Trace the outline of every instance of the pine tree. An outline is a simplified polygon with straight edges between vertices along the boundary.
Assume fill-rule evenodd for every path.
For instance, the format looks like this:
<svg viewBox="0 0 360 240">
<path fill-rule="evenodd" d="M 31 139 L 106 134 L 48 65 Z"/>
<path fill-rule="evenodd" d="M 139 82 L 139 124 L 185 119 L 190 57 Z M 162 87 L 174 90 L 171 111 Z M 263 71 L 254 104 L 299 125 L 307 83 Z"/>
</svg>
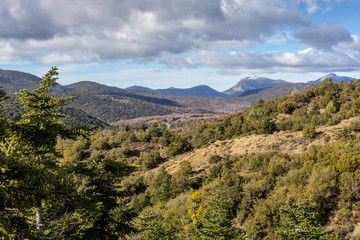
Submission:
<svg viewBox="0 0 360 240">
<path fill-rule="evenodd" d="M 82 202 L 77 211 L 83 221 L 77 236 L 83 239 L 116 239 L 123 238 L 131 233 L 135 231 L 135 229 L 132 225 L 132 220 L 136 215 L 134 211 L 126 207 L 121 199 L 122 194 L 117 183 L 121 180 L 122 177 L 134 170 L 134 167 L 125 164 L 123 160 L 101 159 L 97 159 L 89 162 L 82 162 L 78 164 L 76 171 L 78 175 L 87 181 L 86 188 L 81 195 Z"/>
<path fill-rule="evenodd" d="M 171 175 L 165 171 L 167 170 L 163 167 L 162 166 L 159 173 L 154 180 L 154 184 L 156 195 L 156 200 L 159 202 L 165 202 L 169 200 L 174 195 L 173 192 L 171 185 Z"/>
<path fill-rule="evenodd" d="M 142 237 L 142 239 L 149 240 L 165 240 L 176 239 L 173 232 L 167 230 L 163 224 L 163 220 L 162 216 L 151 212 L 144 212 L 139 218 L 141 222 L 140 221 L 139 231 Z"/>
<path fill-rule="evenodd" d="M 305 239 L 324 240 L 329 239 L 333 239 L 334 235 L 330 232 L 325 231 L 321 225 L 320 218 L 320 214 L 316 210 L 316 206 L 307 200 L 297 203 L 292 201 L 287 209 L 283 209 L 281 213 L 280 225 L 277 232 L 282 239 L 292 239 L 296 240 Z"/>
<path fill-rule="evenodd" d="M 68 138 L 74 138 L 81 134 L 86 135 L 85 129 L 74 128 L 70 129 L 58 119 L 66 117 L 67 116 L 57 110 L 74 97 L 60 97 L 50 96 L 51 88 L 57 84 L 56 82 L 58 73 L 55 66 L 44 76 L 38 88 L 32 91 L 22 90 L 16 94 L 26 111 L 18 122 L 10 122 L 8 129 L 8 135 L 0 144 L 4 156 L 2 160 L 2 166 L 6 169 L 2 177 L 2 184 L 6 189 L 4 212 L 3 218 L 32 219 L 35 214 L 35 220 L 23 221 L 17 225 L 13 225 L 13 229 L 9 229 L 8 233 L 13 233 L 16 238 L 29 238 L 31 234 L 37 238 L 45 237 L 43 229 L 51 229 L 57 226 L 60 221 L 44 222 L 44 208 L 47 203 L 60 201 L 61 202 L 67 198 L 69 191 L 73 191 L 71 184 L 68 184 L 68 178 L 63 173 L 57 162 L 56 158 L 59 154 L 55 147 L 59 137 Z"/>
<path fill-rule="evenodd" d="M 225 200 L 219 196 L 213 196 L 209 201 L 205 208 L 204 213 L 201 219 L 202 223 L 202 227 L 196 231 L 197 233 L 196 235 L 201 239 L 217 239 L 221 240 L 240 239 L 244 239 L 244 232 L 236 227 L 232 226 L 230 209 L 228 208 Z"/>
</svg>

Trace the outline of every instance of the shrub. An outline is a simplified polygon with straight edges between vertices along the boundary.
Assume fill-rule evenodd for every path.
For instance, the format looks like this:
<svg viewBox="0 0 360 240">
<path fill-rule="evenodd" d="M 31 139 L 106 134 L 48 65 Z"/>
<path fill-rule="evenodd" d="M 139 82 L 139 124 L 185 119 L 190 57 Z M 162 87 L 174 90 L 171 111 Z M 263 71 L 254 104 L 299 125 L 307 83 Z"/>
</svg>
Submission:
<svg viewBox="0 0 360 240">
<path fill-rule="evenodd" d="M 305 127 L 302 132 L 302 136 L 305 138 L 315 139 L 317 135 L 316 130 L 315 132 L 315 127 L 312 125 L 308 126 L 310 127 Z"/>
</svg>

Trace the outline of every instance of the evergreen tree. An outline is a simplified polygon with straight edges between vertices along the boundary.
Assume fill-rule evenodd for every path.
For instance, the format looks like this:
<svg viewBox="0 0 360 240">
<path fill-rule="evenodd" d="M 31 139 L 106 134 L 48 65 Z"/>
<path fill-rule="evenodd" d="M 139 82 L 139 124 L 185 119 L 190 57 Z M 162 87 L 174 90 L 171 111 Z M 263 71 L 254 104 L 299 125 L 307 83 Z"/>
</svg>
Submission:
<svg viewBox="0 0 360 240">
<path fill-rule="evenodd" d="M 201 219 L 202 223 L 202 227 L 196 231 L 196 236 L 200 239 L 217 239 L 221 240 L 240 239 L 244 239 L 244 232 L 241 230 L 233 226 L 231 220 L 232 219 L 230 209 L 228 208 L 225 200 L 219 196 L 213 196 L 209 201 L 204 211 L 204 213 Z"/>
<path fill-rule="evenodd" d="M 329 239 L 333 239 L 334 235 L 330 232 L 325 231 L 321 225 L 320 218 L 320 214 L 316 210 L 316 205 L 312 204 L 307 200 L 298 203 L 294 202 L 291 202 L 288 208 L 283 210 L 281 214 L 280 225 L 277 231 L 281 238 L 282 239 L 292 239 L 296 240 L 305 239 L 324 240 Z"/>
<path fill-rule="evenodd" d="M 56 66 L 44 76 L 38 88 L 32 91 L 23 90 L 16 94 L 26 111 L 20 120 L 10 124 L 7 138 L 3 140 L 0 146 L 4 156 L 2 160 L 2 165 L 5 170 L 1 179 L 2 183 L 0 185 L 5 185 L 7 194 L 5 200 L 4 213 L 3 217 L 8 218 L 16 216 L 22 219 L 32 219 L 35 208 L 35 219 L 23 222 L 19 231 L 13 229 L 12 232 L 22 232 L 36 229 L 34 236 L 38 238 L 44 237 L 43 229 L 52 229 L 57 225 L 58 221 L 44 221 L 44 208 L 47 203 L 59 201 L 65 201 L 69 192 L 73 190 L 71 184 L 68 184 L 68 178 L 63 173 L 57 162 L 56 157 L 59 155 L 55 147 L 59 137 L 69 138 L 73 138 L 86 132 L 76 128 L 70 129 L 58 119 L 66 117 L 66 115 L 58 112 L 59 108 L 73 98 L 69 97 L 65 98 L 61 97 L 50 96 L 51 87 L 55 86 L 58 74 Z M 25 235 L 16 235 L 16 238 L 21 238 Z"/>
<path fill-rule="evenodd" d="M 164 167 L 161 167 L 160 172 L 156 177 L 154 180 L 154 184 L 156 195 L 156 200 L 160 202 L 164 202 L 168 201 L 172 196 L 173 198 L 173 192 L 171 186 L 171 176 L 166 170 Z"/>
<path fill-rule="evenodd" d="M 140 221 L 139 231 L 142 237 L 142 239 L 149 240 L 166 240 L 175 239 L 172 232 L 166 229 L 164 225 L 163 224 L 163 219 L 161 215 L 158 215 L 150 212 L 146 212 L 139 217 L 141 222 Z"/>
<path fill-rule="evenodd" d="M 58 73 L 56 67 L 53 67 L 43 78 L 38 88 L 32 91 L 22 90 L 16 94 L 20 101 L 23 107 L 27 110 L 20 120 L 14 125 L 13 130 L 15 136 L 22 147 L 22 151 L 33 160 L 41 161 L 41 159 L 45 157 L 46 154 L 58 154 L 55 148 L 58 137 L 73 138 L 79 135 L 78 127 L 70 129 L 59 119 L 67 117 L 66 114 L 59 112 L 60 108 L 67 102 L 74 99 L 74 97 L 60 97 L 50 96 L 51 88 L 58 84 L 56 82 Z"/>
<path fill-rule="evenodd" d="M 84 239 L 114 239 L 125 238 L 125 236 L 135 231 L 135 229 L 132 225 L 132 220 L 136 215 L 133 210 L 125 207 L 124 203 L 121 199 L 122 194 L 117 183 L 121 180 L 121 178 L 131 172 L 134 168 L 126 164 L 122 160 L 118 161 L 109 159 L 96 159 L 89 162 L 78 163 L 76 171 L 80 177 L 84 177 L 87 182 L 84 191 L 81 195 L 81 205 L 79 206 L 77 211 L 84 222 L 78 231 L 77 237 Z"/>
</svg>

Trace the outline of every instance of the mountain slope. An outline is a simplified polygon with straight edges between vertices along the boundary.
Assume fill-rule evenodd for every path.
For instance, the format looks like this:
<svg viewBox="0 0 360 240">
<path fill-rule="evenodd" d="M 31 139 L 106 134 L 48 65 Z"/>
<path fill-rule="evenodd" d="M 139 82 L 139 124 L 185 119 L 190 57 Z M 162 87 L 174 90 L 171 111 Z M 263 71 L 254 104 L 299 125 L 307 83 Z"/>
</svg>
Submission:
<svg viewBox="0 0 360 240">
<path fill-rule="evenodd" d="M 355 118 L 347 119 L 334 126 L 322 126 L 316 129 L 319 134 L 317 138 L 310 141 L 304 138 L 301 131 L 294 132 L 290 133 L 282 131 L 271 134 L 257 134 L 249 136 L 236 138 L 229 140 L 217 141 L 204 148 L 197 149 L 191 152 L 171 159 L 167 162 L 159 166 L 160 169 L 163 166 L 172 174 L 178 170 L 179 164 L 183 161 L 189 161 L 192 166 L 194 171 L 203 174 L 205 172 L 209 172 L 210 168 L 213 164 L 209 163 L 208 158 L 212 155 L 218 155 L 222 156 L 239 154 L 241 155 L 248 154 L 252 155 L 276 150 L 283 153 L 290 154 L 300 154 L 305 152 L 315 145 L 318 146 L 324 146 L 338 142 L 338 136 L 340 136 L 343 129 L 359 122 L 359 118 Z M 360 132 L 355 134 L 360 137 Z"/>
<path fill-rule="evenodd" d="M 27 89 L 31 90 L 37 88 L 41 79 L 41 78 L 31 74 L 18 71 L 6 70 L 1 70 L 0 68 L 0 84 L 4 87 L 3 89 L 4 91 L 13 93 L 23 89 Z"/>
<path fill-rule="evenodd" d="M 161 97 L 154 92 L 146 90 L 136 90 L 138 89 L 128 90 L 115 87 L 111 87 L 106 85 L 88 81 L 82 81 L 72 84 L 64 86 L 68 92 L 96 93 L 97 94 L 112 96 L 132 98 L 143 101 L 156 104 L 175 107 L 183 107 L 176 102 Z"/>
<path fill-rule="evenodd" d="M 200 85 L 189 88 L 175 88 L 173 87 L 165 89 L 158 89 L 154 90 L 146 87 L 138 86 L 132 86 L 125 89 L 129 90 L 147 90 L 154 91 L 161 95 L 166 96 L 204 96 L 227 97 L 227 95 L 212 88 L 206 85 Z"/>
<path fill-rule="evenodd" d="M 62 119 L 62 121 L 72 126 L 78 125 L 79 126 L 95 126 L 104 127 L 109 125 L 109 124 L 101 120 L 94 117 L 79 109 L 72 108 L 68 106 L 66 106 L 59 110 L 69 116 L 69 118 Z M 6 116 L 13 119 L 21 117 L 25 113 L 25 109 L 21 107 L 19 100 L 14 96 L 10 96 L 9 98 L 1 102 L 0 107 L 0 111 Z"/>
<path fill-rule="evenodd" d="M 250 90 L 244 92 L 238 97 L 246 102 L 251 102 L 249 103 L 254 104 L 256 103 L 258 99 L 269 100 L 277 98 L 285 95 L 289 92 L 297 91 L 299 92 L 303 92 L 314 85 L 313 84 L 305 83 L 285 83 L 287 84 L 282 84 L 267 88 Z"/>
<path fill-rule="evenodd" d="M 248 90 L 260 89 L 265 88 L 271 87 L 276 85 L 289 83 L 283 80 L 275 80 L 263 77 L 257 76 L 249 76 L 251 77 L 246 77 L 240 80 L 236 85 L 229 89 L 223 92 L 226 94 L 231 97 L 236 97 Z"/>
<path fill-rule="evenodd" d="M 217 91 L 210 87 L 206 85 L 201 85 L 190 88 L 181 89 L 179 88 L 157 89 L 156 91 L 161 95 L 170 96 L 168 95 L 179 96 L 209 96 L 226 97 L 227 95 L 223 93 Z"/>
<path fill-rule="evenodd" d="M 333 73 L 329 73 L 331 74 L 328 74 L 318 79 L 313 81 L 309 81 L 308 83 L 313 84 L 319 84 L 325 80 L 331 78 L 332 81 L 335 82 L 340 82 L 342 81 L 347 82 L 351 80 L 353 80 L 355 79 L 350 77 L 344 76 L 339 76 Z"/>
<path fill-rule="evenodd" d="M 125 88 L 128 90 L 152 90 L 153 92 L 153 89 L 141 86 L 135 85 Z"/>
</svg>

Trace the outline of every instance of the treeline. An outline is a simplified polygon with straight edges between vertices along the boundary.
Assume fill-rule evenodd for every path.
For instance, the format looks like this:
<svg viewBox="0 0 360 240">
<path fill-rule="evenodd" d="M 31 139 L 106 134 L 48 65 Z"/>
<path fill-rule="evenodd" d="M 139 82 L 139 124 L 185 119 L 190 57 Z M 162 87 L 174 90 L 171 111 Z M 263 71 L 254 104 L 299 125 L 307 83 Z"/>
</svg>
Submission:
<svg viewBox="0 0 360 240">
<path fill-rule="evenodd" d="M 358 121 L 342 130 L 337 143 L 322 147 L 315 146 L 303 154 L 285 154 L 276 151 L 252 155 L 212 155 L 207 159 L 211 167 L 209 171 L 195 172 L 189 162 L 181 160 L 181 154 L 206 146 L 213 142 L 253 134 L 270 134 L 276 131 L 303 131 L 304 139 L 317 138 L 316 127 L 335 124 L 342 120 L 358 115 L 360 106 L 360 81 L 336 84 L 329 80 L 302 93 L 293 92 L 281 98 L 266 102 L 261 100 L 247 111 L 237 113 L 209 123 L 202 124 L 192 129 L 172 131 L 166 126 L 141 124 L 136 126 L 107 127 L 100 131 L 64 124 L 66 114 L 59 110 L 72 98 L 50 96 L 50 88 L 56 84 L 57 69 L 53 68 L 44 77 L 39 88 L 32 91 L 23 90 L 16 94 L 19 103 L 25 108 L 20 118 L 12 119 L 2 115 L 0 121 L 0 238 L 7 239 L 213 239 L 351 239 L 357 231 L 360 189 L 359 161 L 360 145 L 358 135 L 360 125 Z M 171 173 L 164 166 L 170 158 L 177 158 L 180 163 Z M 6 98 L 5 94 L 0 91 L 0 99 Z"/>
</svg>

